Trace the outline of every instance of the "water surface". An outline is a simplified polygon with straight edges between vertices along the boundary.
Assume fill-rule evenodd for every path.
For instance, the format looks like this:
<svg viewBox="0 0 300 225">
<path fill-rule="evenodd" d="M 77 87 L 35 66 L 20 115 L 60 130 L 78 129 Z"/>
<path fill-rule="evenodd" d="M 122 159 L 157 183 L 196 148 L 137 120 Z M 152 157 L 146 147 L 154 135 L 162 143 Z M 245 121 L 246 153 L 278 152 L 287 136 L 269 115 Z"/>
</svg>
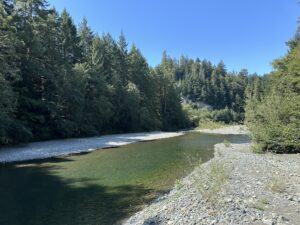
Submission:
<svg viewBox="0 0 300 225">
<path fill-rule="evenodd" d="M 162 193 L 173 187 L 176 180 L 191 172 L 194 162 L 206 161 L 213 157 L 213 145 L 226 139 L 235 143 L 248 141 L 247 136 L 235 135 L 219 135 L 195 133 L 190 133 L 183 136 L 147 142 L 136 143 L 121 147 L 97 151 L 90 153 L 67 157 L 13 164 L 0 165 L 0 225 L 95 225 L 101 224 L 106 225 L 119 223 L 123 219 L 128 217 Z"/>
</svg>

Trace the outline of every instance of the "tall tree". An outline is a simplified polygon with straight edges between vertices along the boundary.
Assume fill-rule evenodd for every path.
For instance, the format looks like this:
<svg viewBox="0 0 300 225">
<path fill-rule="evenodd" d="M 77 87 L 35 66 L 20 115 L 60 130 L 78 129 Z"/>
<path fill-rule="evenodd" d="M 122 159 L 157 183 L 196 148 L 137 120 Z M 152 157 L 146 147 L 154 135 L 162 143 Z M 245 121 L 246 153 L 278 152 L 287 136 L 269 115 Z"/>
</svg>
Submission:
<svg viewBox="0 0 300 225">
<path fill-rule="evenodd" d="M 299 61 L 300 53 L 300 42 L 298 42 L 297 37 L 289 43 L 289 52 L 283 58 L 276 60 L 273 64 L 275 70 L 271 76 L 271 87 L 269 92 L 261 98 L 254 97 L 248 101 L 247 108 L 246 120 L 249 127 L 252 132 L 254 140 L 257 144 L 259 149 L 265 151 L 271 151 L 284 153 L 295 152 L 300 152 L 300 71 L 300 65 Z"/>
<path fill-rule="evenodd" d="M 93 40 L 93 33 L 88 25 L 87 19 L 85 17 L 81 23 L 80 22 L 79 29 L 79 45 L 81 52 L 81 61 L 83 62 L 86 60 L 90 53 Z"/>
</svg>

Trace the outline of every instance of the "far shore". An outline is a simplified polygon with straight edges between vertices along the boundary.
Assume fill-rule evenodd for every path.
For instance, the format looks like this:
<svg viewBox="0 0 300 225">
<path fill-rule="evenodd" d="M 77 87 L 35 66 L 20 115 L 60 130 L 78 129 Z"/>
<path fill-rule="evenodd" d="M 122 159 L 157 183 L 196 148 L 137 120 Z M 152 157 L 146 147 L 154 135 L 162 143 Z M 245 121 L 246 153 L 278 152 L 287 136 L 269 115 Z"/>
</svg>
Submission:
<svg viewBox="0 0 300 225">
<path fill-rule="evenodd" d="M 98 149 L 108 148 L 121 146 L 137 142 L 157 140 L 160 139 L 175 137 L 183 135 L 189 131 L 168 132 L 164 132 L 158 131 L 156 132 L 130 133 L 124 134 L 104 135 L 104 136 L 85 138 L 79 138 L 59 140 L 55 140 L 36 142 L 29 143 L 20 145 L 3 147 L 0 148 L 0 163 L 16 162 L 33 160 L 38 159 L 42 159 L 54 157 L 65 156 L 69 155 L 94 151 Z"/>
<path fill-rule="evenodd" d="M 8 146 L 0 147 L 0 163 L 18 162 L 64 156 L 94 151 L 98 149 L 117 147 L 137 142 L 148 141 L 175 137 L 183 135 L 189 132 L 200 132 L 214 134 L 246 134 L 248 133 L 245 127 L 241 125 L 237 125 L 216 129 L 198 129 L 173 132 L 161 132 L 163 131 L 149 132 L 133 133 L 119 134 L 107 135 L 96 137 L 54 140 L 34 142 L 12 146 Z"/>
<path fill-rule="evenodd" d="M 242 135 L 248 135 L 249 133 L 248 129 L 243 125 L 235 125 L 231 126 L 226 126 L 221 128 L 213 129 L 195 129 L 196 132 L 200 132 L 212 134 L 225 134 Z"/>
</svg>

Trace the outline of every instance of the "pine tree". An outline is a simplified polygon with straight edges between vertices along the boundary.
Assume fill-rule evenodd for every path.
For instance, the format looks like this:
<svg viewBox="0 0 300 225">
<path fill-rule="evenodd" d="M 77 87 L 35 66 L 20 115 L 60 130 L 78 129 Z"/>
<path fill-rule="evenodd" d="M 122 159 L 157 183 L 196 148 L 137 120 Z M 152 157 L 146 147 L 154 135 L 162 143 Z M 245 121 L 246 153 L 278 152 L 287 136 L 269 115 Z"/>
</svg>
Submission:
<svg viewBox="0 0 300 225">
<path fill-rule="evenodd" d="M 297 38 L 288 43 L 290 48 L 287 55 L 280 59 L 276 60 L 273 64 L 275 70 L 271 75 L 271 86 L 268 92 L 264 95 L 262 97 L 257 94 L 259 87 L 256 83 L 253 91 L 253 98 L 248 100 L 246 118 L 247 124 L 251 131 L 255 142 L 256 142 L 260 150 L 284 153 L 291 153 L 300 152 L 300 79 L 300 65 L 299 61 L 300 53 L 300 43 Z"/>
<path fill-rule="evenodd" d="M 63 56 L 64 60 L 69 64 L 73 64 L 77 62 L 79 57 L 80 51 L 78 44 L 79 43 L 79 39 L 77 35 L 77 30 L 68 12 L 64 9 L 60 17 L 60 21 L 61 25 L 60 24 L 61 44 L 61 49 Z"/>
<path fill-rule="evenodd" d="M 17 66 L 17 61 L 19 61 L 19 56 L 17 53 L 17 48 L 20 43 L 18 41 L 16 35 L 16 28 L 12 21 L 15 19 L 14 11 L 14 7 L 12 1 L 2 1 L 0 4 L 0 64 L 0 120 L 0 144 L 4 144 L 22 141 L 27 141 L 31 136 L 31 132 L 17 120 L 16 115 L 18 99 L 18 95 L 17 91 L 16 83 L 21 81 L 21 79 L 18 67 Z"/>
<path fill-rule="evenodd" d="M 85 17 L 81 23 L 80 22 L 79 29 L 79 33 L 78 31 L 79 39 L 79 46 L 81 53 L 81 60 L 79 61 L 83 62 L 86 60 L 90 53 L 93 39 L 93 33 L 88 25 L 87 19 Z"/>
</svg>

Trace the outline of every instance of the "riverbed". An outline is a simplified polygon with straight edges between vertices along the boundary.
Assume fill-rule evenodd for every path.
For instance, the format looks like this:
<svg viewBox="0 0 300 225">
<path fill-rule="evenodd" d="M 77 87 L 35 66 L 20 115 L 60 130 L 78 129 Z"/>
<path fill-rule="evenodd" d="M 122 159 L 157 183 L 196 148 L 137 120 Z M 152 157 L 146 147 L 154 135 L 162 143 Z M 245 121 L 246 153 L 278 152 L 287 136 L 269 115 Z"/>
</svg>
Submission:
<svg viewBox="0 0 300 225">
<path fill-rule="evenodd" d="M 206 134 L 194 132 L 180 136 L 152 141 L 134 143 L 124 146 L 65 157 L 59 157 L 50 159 L 36 160 L 30 162 L 2 164 L 0 170 L 0 197 L 1 201 L 0 208 L 0 224 L 15 225 L 52 225 L 103 224 L 107 225 L 119 223 L 173 187 L 177 180 L 189 174 L 200 160 L 205 162 L 212 158 L 214 153 L 213 146 L 217 143 L 223 142 L 225 139 L 233 143 L 240 143 L 248 141 L 248 137 L 241 135 L 226 135 Z"/>
</svg>

